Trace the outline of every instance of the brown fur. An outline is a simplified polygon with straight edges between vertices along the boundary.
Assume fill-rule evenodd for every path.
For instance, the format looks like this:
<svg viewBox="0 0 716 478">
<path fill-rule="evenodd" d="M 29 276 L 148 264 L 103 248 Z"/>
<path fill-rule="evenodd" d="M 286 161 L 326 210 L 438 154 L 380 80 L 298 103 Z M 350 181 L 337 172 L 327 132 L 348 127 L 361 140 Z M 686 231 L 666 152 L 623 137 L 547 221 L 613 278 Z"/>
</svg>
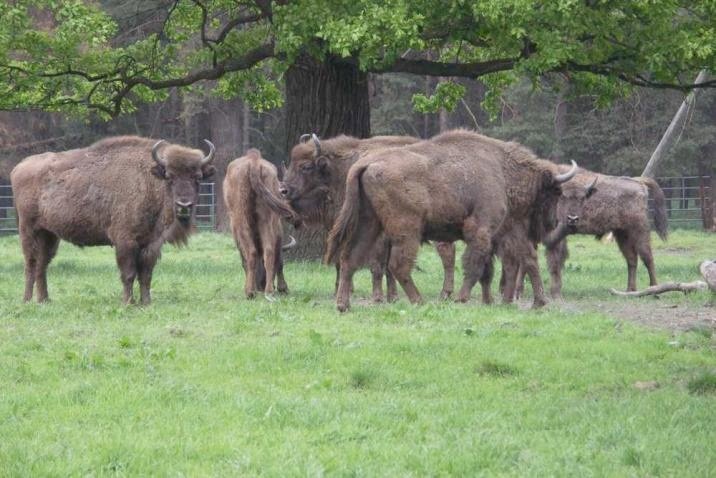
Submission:
<svg viewBox="0 0 716 478">
<path fill-rule="evenodd" d="M 193 205 L 182 212 L 182 220 L 178 220 L 176 201 L 195 204 L 198 200 L 198 180 L 213 174 L 214 168 L 209 164 L 201 168 L 199 163 L 205 157 L 202 151 L 169 144 L 160 150 L 167 163 L 166 169 L 153 162 L 151 151 L 156 140 L 131 136 L 106 138 L 88 147 L 57 153 L 47 153 L 27 157 L 12 170 L 11 179 L 15 196 L 21 242 L 25 260 L 25 301 L 32 300 L 33 285 L 37 285 L 37 301 L 48 300 L 46 277 L 47 266 L 55 254 L 60 238 L 81 246 L 114 245 L 124 291 L 124 302 L 133 302 L 133 284 L 136 277 L 140 282 L 141 303 L 147 304 L 151 302 L 150 290 L 152 271 L 159 257 L 162 244 L 167 241 L 178 245 L 186 243 L 194 213 Z"/>
<path fill-rule="evenodd" d="M 253 298 L 257 290 L 263 288 L 266 295 L 270 296 L 274 290 L 274 278 L 276 278 L 278 291 L 285 294 L 288 290 L 283 274 L 282 248 L 281 244 L 283 233 L 281 222 L 282 217 L 294 223 L 298 223 L 298 216 L 279 196 L 279 185 L 276 167 L 262 158 L 258 150 L 250 149 L 244 156 L 229 163 L 223 185 L 224 200 L 229 214 L 232 232 L 242 259 L 242 265 L 246 274 L 245 293 L 248 298 Z"/>
<path fill-rule="evenodd" d="M 486 274 L 495 246 L 499 247 L 509 237 L 519 244 L 526 243 L 541 229 L 532 225 L 533 217 L 546 215 L 544 209 L 557 201 L 548 201 L 545 206 L 536 202 L 543 197 L 559 195 L 559 186 L 553 178 L 558 172 L 556 165 L 539 159 L 526 149 L 514 143 L 507 143 L 464 130 L 453 130 L 428 140 L 401 148 L 385 149 L 358 160 L 349 171 L 346 183 L 346 196 L 340 213 L 330 233 L 326 258 L 329 262 L 337 256 L 341 263 L 341 277 L 337 300 L 338 310 L 348 309 L 352 275 L 378 236 L 384 232 L 392 245 L 389 267 L 403 287 L 411 302 L 421 302 L 421 297 L 411 278 L 410 274 L 421 240 L 455 241 L 461 238 L 467 245 L 463 260 L 465 276 L 458 300 L 468 301 L 473 285 Z M 534 261 L 532 280 L 534 288 L 539 291 L 541 286 L 535 256 L 524 259 Z M 502 248 L 505 257 L 521 253 Z M 545 301 L 543 296 L 535 299 L 536 307 Z"/>
<path fill-rule="evenodd" d="M 571 234 L 592 234 L 599 237 L 612 231 L 628 266 L 627 291 L 636 291 L 636 268 L 639 256 L 648 270 L 651 285 L 657 284 L 650 238 L 650 226 L 648 216 L 648 197 L 650 192 L 654 200 L 655 212 L 654 222 L 658 234 L 662 240 L 666 240 L 668 234 L 665 201 L 663 193 L 656 182 L 649 178 L 639 177 L 631 178 L 604 175 L 581 169 L 575 179 L 564 186 L 557 210 L 559 222 L 554 232 L 546 239 L 549 267 L 552 278 L 551 292 L 554 297 L 561 296 L 561 271 L 567 258 L 566 235 Z M 567 215 L 579 216 L 576 226 L 567 227 Z M 588 189 L 596 177 L 593 189 Z"/>
<path fill-rule="evenodd" d="M 298 144 L 292 149 L 290 163 L 283 183 L 287 197 L 296 211 L 309 223 L 316 224 L 328 231 L 334 222 L 344 198 L 348 171 L 356 161 L 370 153 L 388 148 L 400 147 L 419 142 L 420 139 L 408 136 L 380 136 L 364 139 L 341 135 L 334 138 L 321 140 L 321 155 L 319 159 L 315 155 L 316 150 L 313 141 Z M 373 300 L 380 303 L 383 299 L 382 284 L 382 275 L 386 275 L 389 301 L 397 299 L 396 282 L 386 267 L 390 246 L 387 241 L 381 240 L 376 243 L 376 249 L 370 253 L 371 260 L 369 261 L 373 283 Z M 446 298 L 452 294 L 454 279 L 454 245 L 450 244 L 435 245 L 443 262 L 445 274 L 441 297 Z M 336 277 L 336 289 L 339 281 Z"/>
</svg>

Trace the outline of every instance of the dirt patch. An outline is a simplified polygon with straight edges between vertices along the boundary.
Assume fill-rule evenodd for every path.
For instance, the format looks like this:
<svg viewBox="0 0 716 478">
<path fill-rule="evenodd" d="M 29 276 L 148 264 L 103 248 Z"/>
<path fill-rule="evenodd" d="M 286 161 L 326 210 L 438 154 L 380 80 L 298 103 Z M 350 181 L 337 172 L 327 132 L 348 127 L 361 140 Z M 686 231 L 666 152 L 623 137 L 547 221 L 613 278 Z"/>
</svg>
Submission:
<svg viewBox="0 0 716 478">
<path fill-rule="evenodd" d="M 561 306 L 563 310 L 593 310 L 624 320 L 637 323 L 644 326 L 677 331 L 683 331 L 706 327 L 716 330 L 716 306 L 706 303 L 702 304 L 686 303 L 664 298 L 658 300 L 651 297 L 647 297 L 640 299 L 634 299 L 603 302 L 596 302 L 586 301 L 578 303 L 566 303 Z"/>
</svg>

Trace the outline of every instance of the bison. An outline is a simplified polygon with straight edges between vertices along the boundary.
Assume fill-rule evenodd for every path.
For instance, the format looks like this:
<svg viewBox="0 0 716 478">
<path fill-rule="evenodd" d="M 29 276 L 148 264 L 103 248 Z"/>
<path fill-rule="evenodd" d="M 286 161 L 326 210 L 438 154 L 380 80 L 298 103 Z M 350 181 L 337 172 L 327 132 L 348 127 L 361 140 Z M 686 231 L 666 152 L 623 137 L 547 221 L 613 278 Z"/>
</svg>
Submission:
<svg viewBox="0 0 716 478">
<path fill-rule="evenodd" d="M 333 224 L 344 198 L 346 177 L 351 166 L 360 158 L 379 150 L 401 147 L 419 142 L 420 139 L 408 136 L 379 136 L 363 139 L 342 135 L 329 139 L 321 140 L 314 134 L 301 136 L 301 142 L 292 148 L 289 166 L 280 192 L 290 201 L 292 206 L 307 222 L 320 225 L 328 232 Z M 382 301 L 382 276 L 386 274 L 389 302 L 397 298 L 397 290 L 394 279 L 385 266 L 389 252 L 389 245 L 384 239 L 376 242 L 375 249 L 369 252 L 373 287 L 372 297 L 375 302 Z M 441 297 L 448 298 L 453 291 L 454 261 L 455 248 L 452 243 L 435 244 L 444 266 L 445 275 Z M 338 286 L 338 272 L 336 282 L 336 291 Z"/>
<path fill-rule="evenodd" d="M 295 240 L 285 246 L 281 246 L 283 233 L 281 218 L 285 218 L 295 225 L 299 223 L 298 216 L 279 195 L 279 184 L 276 167 L 261 157 L 261 153 L 255 149 L 249 149 L 244 157 L 233 160 L 228 166 L 223 185 L 224 200 L 229 214 L 231 228 L 236 245 L 240 253 L 245 274 L 245 293 L 248 299 L 254 297 L 257 289 L 263 289 L 267 298 L 271 298 L 274 290 L 274 278 L 276 278 L 278 291 L 284 293 L 289 291 L 283 275 L 282 249 L 293 247 Z"/>
<path fill-rule="evenodd" d="M 667 240 L 668 226 L 664 195 L 660 187 L 653 179 L 644 177 L 618 177 L 600 174 L 580 169 L 575 179 L 565 186 L 557 208 L 558 225 L 545 239 L 549 267 L 551 278 L 551 295 L 558 298 L 561 294 L 561 271 L 568 256 L 566 236 L 570 234 L 588 234 L 600 237 L 612 231 L 627 264 L 628 272 L 627 291 L 636 291 L 636 271 L 639 256 L 648 270 L 650 285 L 657 284 L 650 239 L 650 225 L 648 215 L 648 198 L 650 192 L 654 202 L 654 225 L 661 240 Z"/>
<path fill-rule="evenodd" d="M 11 181 L 14 191 L 21 245 L 25 260 L 25 301 L 31 301 L 35 283 L 38 303 L 48 300 L 46 272 L 61 239 L 80 246 L 113 245 L 123 287 L 124 303 L 134 303 L 133 286 L 135 278 L 139 280 L 142 305 L 151 303 L 150 287 L 153 269 L 160 255 L 161 246 L 166 242 L 178 245 L 185 244 L 191 231 L 199 190 L 199 181 L 210 177 L 216 171 L 212 164 L 215 148 L 209 141 L 205 140 L 210 149 L 207 156 L 200 150 L 135 136 L 123 136 L 104 139 L 88 147 L 56 153 L 51 152 L 27 157 L 11 171 Z"/>
<path fill-rule="evenodd" d="M 425 141 L 399 148 L 382 150 L 358 160 L 347 173 L 345 198 L 340 213 L 329 235 L 326 260 L 331 261 L 337 257 L 340 262 L 340 281 L 336 299 L 339 312 L 348 308 L 353 273 L 381 234 L 385 233 L 392 246 L 388 267 L 413 303 L 421 302 L 421 297 L 410 275 L 421 241 L 428 240 L 447 241 L 464 240 L 467 246 L 463 256 L 464 280 L 457 300 L 467 301 L 474 285 L 483 275 L 495 249 L 504 244 L 507 238 L 516 238 L 515 243 L 528 243 L 538 232 L 536 225 L 557 200 L 549 199 L 560 194 L 560 185 L 573 177 L 576 171 L 576 163 L 567 173 L 560 173 L 553 163 L 539 159 L 519 145 L 489 138 L 467 130 L 452 130 Z M 541 282 L 535 256 L 524 260 L 535 260 L 528 270 L 535 289 L 539 291 Z M 504 249 L 505 257 L 511 258 L 512 251 Z M 535 306 L 542 305 L 542 297 L 535 300 Z"/>
</svg>

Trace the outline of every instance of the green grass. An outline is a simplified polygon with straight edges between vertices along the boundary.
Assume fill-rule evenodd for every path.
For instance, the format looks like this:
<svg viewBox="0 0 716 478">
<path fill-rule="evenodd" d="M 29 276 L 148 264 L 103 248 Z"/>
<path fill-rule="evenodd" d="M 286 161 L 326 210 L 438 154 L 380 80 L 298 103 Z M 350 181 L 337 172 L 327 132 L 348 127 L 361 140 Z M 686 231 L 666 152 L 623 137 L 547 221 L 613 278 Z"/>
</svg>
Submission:
<svg viewBox="0 0 716 478">
<path fill-rule="evenodd" d="M 627 270 L 614 244 L 604 245 L 586 237 L 573 240 L 564 280 L 566 304 L 532 312 L 515 306 L 441 303 L 436 300 L 442 282 L 439 260 L 429 247 L 422 250 L 416 280 L 429 303 L 415 308 L 402 299 L 396 304 L 372 306 L 368 273 L 358 273 L 352 311 L 338 316 L 332 299 L 333 267 L 292 262 L 285 267 L 291 294 L 275 302 L 243 299 L 243 273 L 230 237 L 200 233 L 185 250 L 166 247 L 155 274 L 151 307 L 121 306 L 121 290 L 111 248 L 76 248 L 63 243 L 49 273 L 51 304 L 22 304 L 22 259 L 16 237 L 0 237 L 0 476 L 236 476 L 706 476 L 713 476 L 716 465 L 716 336 L 703 327 L 683 332 L 645 328 L 600 312 L 596 304 L 629 306 L 636 300 L 611 297 L 607 288 L 624 288 Z M 659 280 L 692 281 L 698 277 L 697 263 L 716 251 L 714 235 L 677 231 L 667 244 L 655 242 Z M 715 317 L 708 293 L 639 299 L 642 308 L 673 304 Z M 658 381 L 658 387 L 636 388 L 636 381 Z M 644 267 L 639 266 L 639 287 L 647 283 Z"/>
</svg>

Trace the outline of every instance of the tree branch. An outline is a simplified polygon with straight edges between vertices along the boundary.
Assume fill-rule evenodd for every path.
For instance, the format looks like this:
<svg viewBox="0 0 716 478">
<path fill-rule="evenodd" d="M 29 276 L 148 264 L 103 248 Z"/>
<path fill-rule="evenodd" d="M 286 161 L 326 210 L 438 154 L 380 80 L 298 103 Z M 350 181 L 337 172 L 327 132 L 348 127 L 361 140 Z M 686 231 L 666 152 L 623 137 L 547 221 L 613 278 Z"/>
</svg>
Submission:
<svg viewBox="0 0 716 478">
<path fill-rule="evenodd" d="M 427 60 L 412 60 L 399 58 L 392 65 L 368 70 L 373 73 L 396 72 L 412 73 L 417 75 L 462 77 L 475 78 L 486 74 L 513 69 L 519 58 L 509 58 L 493 60 L 482 62 L 460 63 L 450 63 L 438 62 Z"/>
</svg>

